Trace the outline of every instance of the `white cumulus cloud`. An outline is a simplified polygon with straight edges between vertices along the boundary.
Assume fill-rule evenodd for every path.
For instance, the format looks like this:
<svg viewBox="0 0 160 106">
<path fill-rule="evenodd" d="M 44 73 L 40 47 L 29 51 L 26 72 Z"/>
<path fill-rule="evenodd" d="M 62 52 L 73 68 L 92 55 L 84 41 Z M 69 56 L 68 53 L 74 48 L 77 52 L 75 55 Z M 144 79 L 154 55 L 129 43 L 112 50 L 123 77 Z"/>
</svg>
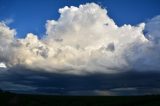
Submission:
<svg viewBox="0 0 160 106">
<path fill-rule="evenodd" d="M 152 19 L 146 23 L 140 23 L 138 26 L 124 25 L 120 27 L 116 25 L 114 21 L 107 14 L 107 10 L 94 3 L 88 3 L 77 7 L 72 6 L 70 7 L 66 6 L 63 8 L 59 9 L 60 17 L 58 20 L 47 20 L 46 27 L 46 36 L 42 39 L 38 39 L 37 35 L 31 34 L 33 33 L 28 33 L 24 39 L 15 38 L 16 32 L 14 29 L 10 29 L 5 23 L 1 22 L 0 25 L 0 62 L 5 63 L 7 67 L 12 68 L 10 67 L 23 66 L 31 69 L 38 70 L 42 70 L 50 72 L 59 73 L 79 74 L 96 73 L 117 73 L 132 70 L 144 71 L 145 70 L 152 71 L 150 70 L 159 71 L 160 67 L 160 54 L 159 56 L 160 48 L 160 37 L 159 33 L 160 23 L 160 17 L 158 16 Z M 146 31 L 146 35 L 144 35 L 143 31 Z"/>
</svg>

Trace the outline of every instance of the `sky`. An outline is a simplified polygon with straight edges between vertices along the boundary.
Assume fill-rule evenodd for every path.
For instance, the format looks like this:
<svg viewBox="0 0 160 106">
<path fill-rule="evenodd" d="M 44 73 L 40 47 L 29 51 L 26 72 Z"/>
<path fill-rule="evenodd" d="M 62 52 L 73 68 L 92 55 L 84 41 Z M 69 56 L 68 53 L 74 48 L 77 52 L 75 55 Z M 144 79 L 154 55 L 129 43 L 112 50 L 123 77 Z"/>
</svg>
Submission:
<svg viewBox="0 0 160 106">
<path fill-rule="evenodd" d="M 39 35 L 40 39 L 45 33 L 45 26 L 46 20 L 50 19 L 54 19 L 56 20 L 59 18 L 60 14 L 58 13 L 58 9 L 63 7 L 66 6 L 79 6 L 79 4 L 82 4 L 94 2 L 100 4 L 102 7 L 107 8 L 108 12 L 109 11 L 108 15 L 112 18 L 113 18 L 116 23 L 120 26 L 124 24 L 130 24 L 135 25 L 141 22 L 146 21 L 159 14 L 160 14 L 160 1 L 158 0 L 130 0 L 79 0 L 22 0 L 0 0 L 0 20 L 11 20 L 14 22 L 11 22 L 9 26 L 16 29 L 17 31 L 17 37 L 25 37 L 27 33 L 31 32 L 35 34 Z"/>
<path fill-rule="evenodd" d="M 141 95 L 160 94 L 160 88 L 159 84 L 160 78 L 160 34 L 160 1 L 156 0 L 74 0 L 23 0 L 0 0 L 0 79 L 0 89 L 12 92 L 20 93 L 66 95 Z"/>
</svg>

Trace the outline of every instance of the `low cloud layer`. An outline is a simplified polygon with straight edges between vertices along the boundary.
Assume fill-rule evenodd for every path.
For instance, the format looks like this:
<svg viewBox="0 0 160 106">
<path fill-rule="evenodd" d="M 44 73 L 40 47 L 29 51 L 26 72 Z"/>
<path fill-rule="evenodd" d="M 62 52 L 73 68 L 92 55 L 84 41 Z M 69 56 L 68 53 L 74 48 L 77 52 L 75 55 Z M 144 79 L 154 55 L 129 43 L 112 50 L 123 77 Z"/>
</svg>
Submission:
<svg viewBox="0 0 160 106">
<path fill-rule="evenodd" d="M 124 72 L 129 70 L 146 71 L 160 71 L 160 54 L 160 37 L 159 33 L 160 25 L 160 16 L 157 16 L 146 23 L 141 23 L 136 26 L 129 25 L 117 26 L 115 22 L 107 15 L 107 10 L 94 3 L 87 3 L 89 4 L 81 5 L 78 7 L 70 6 L 72 7 L 66 7 L 59 9 L 60 17 L 58 20 L 47 20 L 46 27 L 46 34 L 43 39 L 38 39 L 37 35 L 31 34 L 33 33 L 28 33 L 24 39 L 15 37 L 16 31 L 10 28 L 3 22 L 0 23 L 0 64 L 5 63 L 8 69 L 19 66 L 22 66 L 35 71 L 42 70 L 49 72 L 58 73 L 78 74 L 78 75 L 90 73 L 119 73 Z"/>
</svg>

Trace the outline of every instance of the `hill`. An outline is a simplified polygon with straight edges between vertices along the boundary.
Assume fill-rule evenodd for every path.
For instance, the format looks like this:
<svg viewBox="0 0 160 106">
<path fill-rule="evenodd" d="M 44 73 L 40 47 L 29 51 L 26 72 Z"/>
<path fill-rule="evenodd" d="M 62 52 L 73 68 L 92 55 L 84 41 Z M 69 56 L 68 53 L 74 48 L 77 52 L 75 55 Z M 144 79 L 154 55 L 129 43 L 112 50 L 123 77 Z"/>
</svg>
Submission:
<svg viewBox="0 0 160 106">
<path fill-rule="evenodd" d="M 17 94 L 6 92 L 1 91 L 0 96 L 0 105 L 3 106 L 160 106 L 160 96 L 122 96 L 62 96 L 44 95 L 40 95 L 22 94 Z"/>
</svg>

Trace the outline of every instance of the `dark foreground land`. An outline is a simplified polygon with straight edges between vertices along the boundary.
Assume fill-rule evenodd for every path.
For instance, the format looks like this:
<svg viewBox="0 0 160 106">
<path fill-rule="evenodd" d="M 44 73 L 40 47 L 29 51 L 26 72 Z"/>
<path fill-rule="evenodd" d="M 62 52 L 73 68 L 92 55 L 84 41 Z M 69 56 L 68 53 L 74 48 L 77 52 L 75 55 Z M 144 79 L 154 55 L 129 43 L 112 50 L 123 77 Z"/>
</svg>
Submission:
<svg viewBox="0 0 160 106">
<path fill-rule="evenodd" d="M 14 94 L 6 92 L 2 92 L 4 93 L 0 93 L 0 106 L 160 106 L 160 96 L 57 96 L 39 95 Z"/>
</svg>

